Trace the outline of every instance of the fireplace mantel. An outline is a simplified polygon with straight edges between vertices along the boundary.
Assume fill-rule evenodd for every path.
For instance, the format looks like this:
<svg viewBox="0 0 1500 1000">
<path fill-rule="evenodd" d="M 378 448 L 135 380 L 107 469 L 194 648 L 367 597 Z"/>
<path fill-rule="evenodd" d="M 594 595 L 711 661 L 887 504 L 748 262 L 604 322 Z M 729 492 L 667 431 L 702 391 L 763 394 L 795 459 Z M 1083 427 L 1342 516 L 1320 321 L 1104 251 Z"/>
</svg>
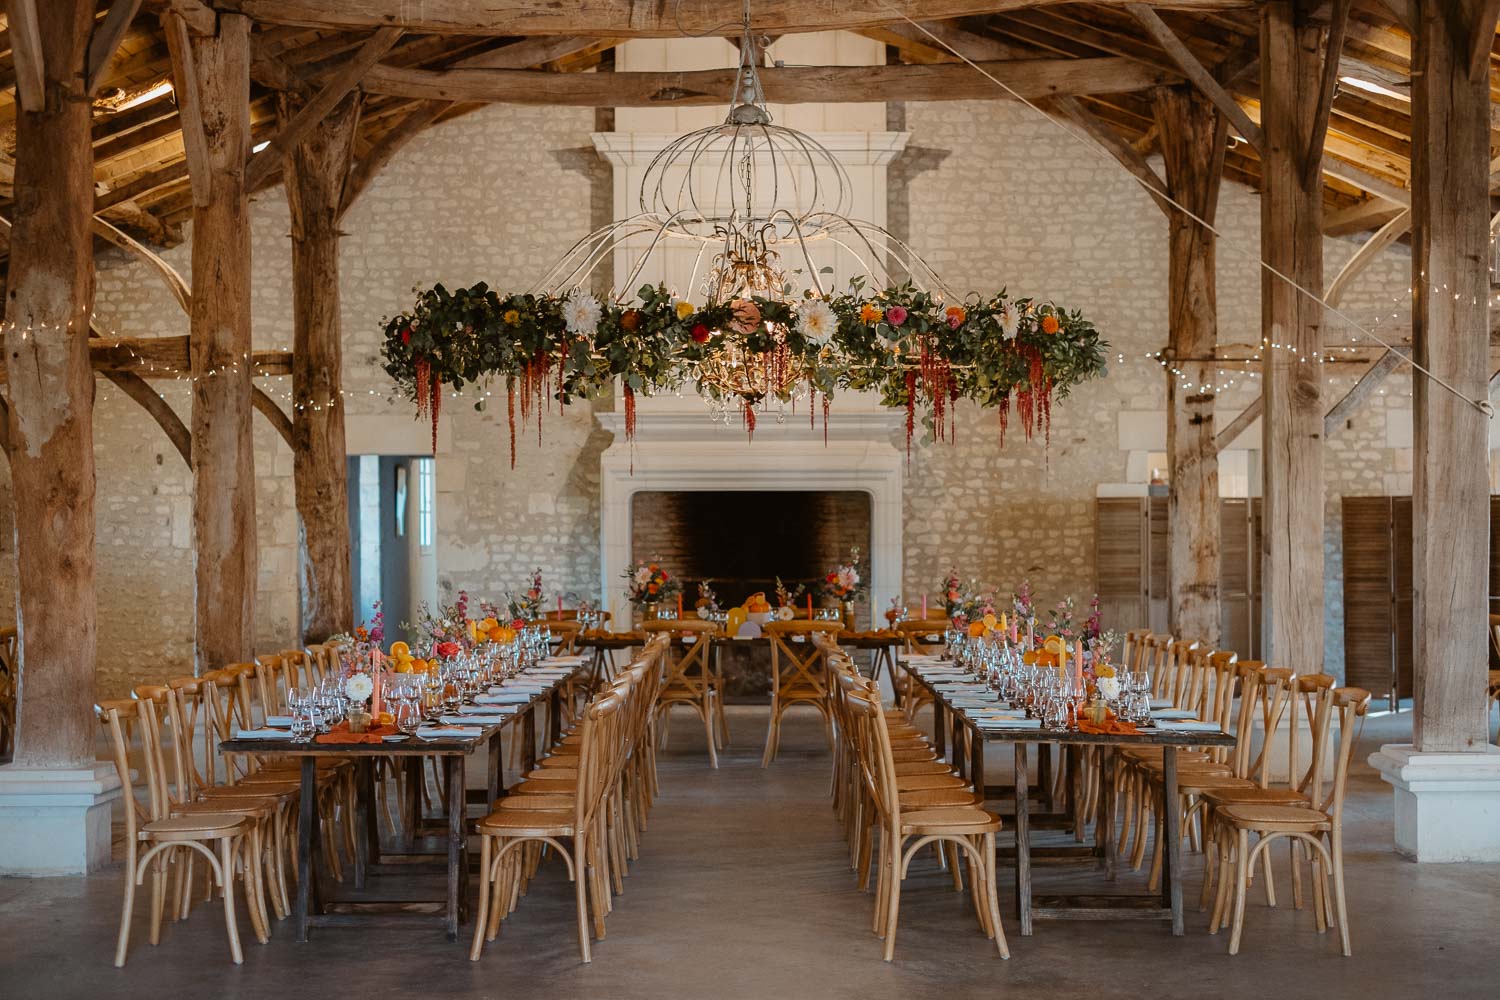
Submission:
<svg viewBox="0 0 1500 1000">
<path fill-rule="evenodd" d="M 622 575 L 631 560 L 631 506 L 633 494 L 640 491 L 747 490 L 857 490 L 871 495 L 871 608 L 877 615 L 901 592 L 904 456 L 893 443 L 904 424 L 904 411 L 838 412 L 836 401 L 825 446 L 821 414 L 816 428 L 810 428 L 806 414 L 778 423 L 774 415 L 761 416 L 752 442 L 737 422 L 729 427 L 711 422 L 701 405 L 693 412 L 639 412 L 634 442 L 625 441 L 622 412 L 597 413 L 600 424 L 616 438 L 601 458 L 601 588 L 618 629 L 631 621 L 631 610 L 623 595 Z M 743 526 L 725 525 L 725 530 L 754 530 Z"/>
</svg>

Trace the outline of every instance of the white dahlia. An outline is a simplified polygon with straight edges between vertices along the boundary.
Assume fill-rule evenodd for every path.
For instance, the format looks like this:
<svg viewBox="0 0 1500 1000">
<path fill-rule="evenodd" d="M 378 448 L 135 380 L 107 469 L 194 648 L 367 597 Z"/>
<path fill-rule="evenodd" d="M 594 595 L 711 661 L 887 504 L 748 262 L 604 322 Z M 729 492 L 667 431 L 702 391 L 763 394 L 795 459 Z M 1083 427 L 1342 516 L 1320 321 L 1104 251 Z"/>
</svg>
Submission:
<svg viewBox="0 0 1500 1000">
<path fill-rule="evenodd" d="M 797 308 L 797 326 L 800 332 L 810 340 L 819 343 L 826 342 L 836 330 L 838 325 L 837 317 L 832 308 L 822 299 L 805 299 Z"/>
<path fill-rule="evenodd" d="M 574 288 L 563 301 L 563 315 L 567 329 L 574 334 L 584 336 L 592 336 L 596 331 L 601 315 L 601 307 L 599 302 L 594 296 L 580 288 Z"/>
</svg>

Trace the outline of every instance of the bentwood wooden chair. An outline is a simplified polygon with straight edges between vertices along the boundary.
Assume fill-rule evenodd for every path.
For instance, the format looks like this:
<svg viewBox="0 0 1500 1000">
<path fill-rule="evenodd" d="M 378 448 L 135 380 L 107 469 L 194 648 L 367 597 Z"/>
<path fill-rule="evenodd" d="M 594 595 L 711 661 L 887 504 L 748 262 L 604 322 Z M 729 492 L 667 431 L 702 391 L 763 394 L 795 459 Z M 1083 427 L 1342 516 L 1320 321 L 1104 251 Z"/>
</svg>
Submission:
<svg viewBox="0 0 1500 1000">
<path fill-rule="evenodd" d="M 996 834 L 1001 830 L 1001 818 L 976 806 L 930 806 L 904 807 L 886 717 L 878 699 L 852 690 L 846 693 L 848 710 L 857 732 L 861 772 L 876 817 L 880 836 L 874 931 L 884 939 L 883 959 L 893 960 L 902 886 L 916 853 L 929 844 L 942 844 L 958 851 L 969 864 L 971 898 L 981 931 L 994 941 L 1001 958 L 1010 957 L 999 912 L 996 879 Z"/>
<path fill-rule="evenodd" d="M 127 956 L 136 888 L 143 883 L 148 870 L 152 873 L 150 944 L 159 943 L 166 885 L 166 864 L 181 852 L 194 852 L 205 857 L 215 885 L 222 889 L 226 929 L 233 963 L 244 961 L 238 931 L 234 885 L 237 865 L 255 822 L 250 817 L 228 813 L 204 813 L 172 817 L 170 797 L 159 745 L 151 746 L 146 722 L 154 707 L 150 700 L 118 699 L 99 703 L 95 710 L 108 733 L 114 763 L 125 792 L 125 890 L 114 962 L 116 968 L 124 965 Z M 143 757 L 148 803 L 143 809 L 135 797 L 134 774 L 129 758 L 132 730 L 143 737 Z M 257 890 L 253 860 L 245 865 L 244 887 L 253 923 L 260 924 L 256 908 Z"/>
<path fill-rule="evenodd" d="M 16 716 L 18 632 L 16 627 L 11 626 L 0 629 L 0 760 L 14 754 L 15 728 Z"/>
<path fill-rule="evenodd" d="M 932 655 L 942 653 L 946 647 L 944 636 L 951 623 L 944 619 L 923 618 L 897 622 L 895 627 L 902 639 L 903 652 L 912 655 Z M 916 712 L 924 705 L 933 704 L 933 698 L 922 685 L 913 683 L 906 677 L 904 671 L 898 670 L 893 672 L 893 685 L 898 701 L 910 718 L 915 718 Z"/>
<path fill-rule="evenodd" d="M 602 939 L 610 889 L 606 848 L 606 805 L 625 744 L 626 696 L 615 689 L 596 698 L 585 711 L 579 727 L 578 753 L 570 770 L 572 791 L 553 795 L 524 795 L 506 799 L 476 826 L 481 839 L 481 889 L 469 959 L 478 961 L 485 941 L 495 936 L 490 930 L 518 896 L 524 861 L 516 852 L 541 843 L 555 849 L 564 861 L 575 890 L 578 941 L 582 962 L 591 962 L 591 935 Z"/>
<path fill-rule="evenodd" d="M 1348 772 L 1353 746 L 1357 743 L 1372 695 L 1367 690 L 1347 687 L 1333 691 L 1329 703 L 1338 731 L 1337 750 L 1330 767 L 1320 752 L 1314 760 L 1309 805 L 1230 803 L 1213 810 L 1223 845 L 1220 875 L 1220 893 L 1232 884 L 1234 898 L 1229 954 L 1237 954 L 1241 943 L 1248 878 L 1260 855 L 1279 839 L 1294 839 L 1310 847 L 1313 859 L 1313 904 L 1317 931 L 1324 934 L 1331 923 L 1339 927 L 1342 955 L 1352 956 L 1346 899 L 1342 815 L 1346 797 Z M 1252 847 L 1250 835 L 1258 837 Z"/>
<path fill-rule="evenodd" d="M 791 708 L 802 705 L 812 707 L 823 719 L 830 749 L 833 744 L 827 661 L 824 650 L 812 640 L 818 634 L 836 634 L 842 631 L 842 624 L 832 621 L 794 619 L 768 622 L 763 628 L 763 634 L 770 640 L 772 696 L 762 767 L 767 767 L 775 759 L 779 746 L 782 718 Z"/>
<path fill-rule="evenodd" d="M 1204 789 L 1202 797 L 1211 853 L 1205 864 L 1205 878 L 1200 906 L 1204 906 L 1212 892 L 1219 865 L 1213 853 L 1221 849 L 1216 831 L 1215 809 L 1232 804 L 1282 805 L 1304 806 L 1312 804 L 1312 783 L 1320 772 L 1315 762 L 1328 757 L 1333 716 L 1333 701 L 1337 679 L 1325 673 L 1295 677 L 1287 713 L 1285 781 L 1273 780 L 1269 764 L 1262 765 L 1257 777 L 1259 782 L 1248 786 L 1221 785 Z M 1301 861 L 1306 852 L 1300 842 L 1293 839 L 1289 841 L 1294 909 L 1303 909 Z M 1228 922 L 1227 889 L 1220 886 L 1211 928 L 1213 934 Z M 1264 884 L 1267 906 L 1276 906 L 1268 851 L 1264 857 Z M 1307 718 L 1310 755 L 1304 768 L 1302 740 L 1299 718 Z M 1268 736 L 1265 747 L 1271 747 L 1271 741 Z"/>
<path fill-rule="evenodd" d="M 716 722 L 718 711 L 717 702 L 720 696 L 711 664 L 710 653 L 713 640 L 719 630 L 717 624 L 699 619 L 654 619 L 643 622 L 641 629 L 649 635 L 676 633 L 692 639 L 685 650 L 680 651 L 674 646 L 667 646 L 663 655 L 665 679 L 661 687 L 656 714 L 659 736 L 664 746 L 667 733 L 666 726 L 671 708 L 682 706 L 690 708 L 703 723 L 711 767 L 717 769 L 718 728 Z"/>
</svg>

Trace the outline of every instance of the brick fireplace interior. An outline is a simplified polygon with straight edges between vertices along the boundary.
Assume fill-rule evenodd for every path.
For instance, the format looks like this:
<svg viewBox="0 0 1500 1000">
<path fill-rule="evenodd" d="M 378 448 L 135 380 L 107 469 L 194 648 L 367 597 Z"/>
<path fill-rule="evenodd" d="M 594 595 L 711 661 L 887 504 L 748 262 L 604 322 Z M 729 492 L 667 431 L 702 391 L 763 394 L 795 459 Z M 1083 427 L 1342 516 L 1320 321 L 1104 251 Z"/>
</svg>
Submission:
<svg viewBox="0 0 1500 1000">
<path fill-rule="evenodd" d="M 699 581 L 710 579 L 723 607 L 733 607 L 760 590 L 774 603 L 774 586 L 777 575 L 793 590 L 800 582 L 814 592 L 814 605 L 823 605 L 814 585 L 828 570 L 846 559 L 852 546 L 860 546 L 868 585 L 872 506 L 871 494 L 860 491 L 642 491 L 632 497 L 632 559 L 658 560 L 684 582 L 684 607 L 693 608 Z M 868 620 L 867 597 L 858 604 L 861 620 Z"/>
</svg>

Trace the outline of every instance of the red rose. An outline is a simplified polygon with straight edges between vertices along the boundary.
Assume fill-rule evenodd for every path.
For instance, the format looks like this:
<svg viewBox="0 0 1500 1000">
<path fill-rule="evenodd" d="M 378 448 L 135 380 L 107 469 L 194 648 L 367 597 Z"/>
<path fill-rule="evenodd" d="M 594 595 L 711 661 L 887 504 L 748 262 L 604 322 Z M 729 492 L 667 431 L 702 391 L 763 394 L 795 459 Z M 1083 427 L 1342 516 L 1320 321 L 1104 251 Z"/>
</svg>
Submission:
<svg viewBox="0 0 1500 1000">
<path fill-rule="evenodd" d="M 409 344 L 411 339 L 411 332 L 410 328 L 405 328 L 401 333 L 401 339 L 403 344 Z"/>
<path fill-rule="evenodd" d="M 435 650 L 439 657 L 445 659 L 451 658 L 457 656 L 461 650 L 457 642 L 445 641 L 437 644 Z"/>
<path fill-rule="evenodd" d="M 692 339 L 697 343 L 706 343 L 710 338 L 710 330 L 702 323 L 694 325 L 691 332 Z"/>
</svg>

